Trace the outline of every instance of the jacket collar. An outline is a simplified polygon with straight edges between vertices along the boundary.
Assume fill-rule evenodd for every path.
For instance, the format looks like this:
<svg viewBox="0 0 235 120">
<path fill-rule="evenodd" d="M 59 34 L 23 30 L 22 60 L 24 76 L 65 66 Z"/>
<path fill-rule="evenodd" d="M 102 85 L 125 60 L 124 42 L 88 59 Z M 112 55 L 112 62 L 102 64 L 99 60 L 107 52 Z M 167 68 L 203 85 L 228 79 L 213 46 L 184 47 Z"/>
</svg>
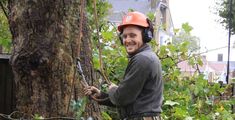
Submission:
<svg viewBox="0 0 235 120">
<path fill-rule="evenodd" d="M 149 46 L 146 42 L 144 45 L 143 43 L 143 46 L 138 49 L 135 53 L 131 54 L 128 55 L 128 58 L 130 58 L 143 51 L 147 50 L 151 50 L 150 44 Z"/>
</svg>

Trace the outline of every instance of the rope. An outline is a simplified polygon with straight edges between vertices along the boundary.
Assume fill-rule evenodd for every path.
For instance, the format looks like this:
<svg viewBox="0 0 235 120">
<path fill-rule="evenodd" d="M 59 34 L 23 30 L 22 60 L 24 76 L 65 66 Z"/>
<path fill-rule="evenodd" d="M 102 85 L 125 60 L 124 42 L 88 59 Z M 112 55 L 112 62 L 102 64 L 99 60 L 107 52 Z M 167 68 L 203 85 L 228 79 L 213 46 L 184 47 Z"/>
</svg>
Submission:
<svg viewBox="0 0 235 120">
<path fill-rule="evenodd" d="M 80 14 L 79 27 L 79 33 L 77 38 L 75 42 L 75 43 L 78 47 L 77 48 L 77 53 L 76 57 L 80 56 L 80 47 L 82 36 L 82 30 L 83 26 L 82 24 L 84 16 L 84 10 L 85 4 L 84 0 L 79 1 L 81 2 L 80 10 Z M 75 87 L 76 72 L 75 70 L 73 77 L 74 75 L 74 77 L 72 81 L 72 85 L 70 94 L 69 101 L 67 109 L 67 114 L 69 111 L 70 103 L 72 95 L 73 88 Z M 77 95 L 75 92 L 75 99 L 77 102 Z"/>
<path fill-rule="evenodd" d="M 97 11 L 96 4 L 96 0 L 94 0 L 94 4 L 93 2 L 94 6 L 95 22 L 97 31 L 98 43 L 99 57 L 100 70 L 102 75 L 107 83 L 110 84 L 111 84 L 111 82 L 104 73 L 103 65 L 102 56 L 101 44 L 100 40 L 99 29 L 98 25 L 99 27 L 98 22 Z"/>
</svg>

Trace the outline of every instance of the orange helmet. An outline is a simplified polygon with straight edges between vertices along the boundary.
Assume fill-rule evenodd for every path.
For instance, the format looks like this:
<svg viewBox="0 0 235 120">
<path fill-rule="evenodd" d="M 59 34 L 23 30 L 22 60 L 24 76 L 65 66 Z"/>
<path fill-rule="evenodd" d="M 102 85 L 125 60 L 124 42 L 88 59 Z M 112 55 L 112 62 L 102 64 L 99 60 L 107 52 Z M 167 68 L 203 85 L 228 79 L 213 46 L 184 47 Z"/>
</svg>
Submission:
<svg viewBox="0 0 235 120">
<path fill-rule="evenodd" d="M 123 17 L 122 22 L 118 27 L 118 31 L 121 32 L 124 26 L 129 25 L 135 25 L 143 27 L 149 27 L 149 25 L 147 21 L 147 17 L 143 14 L 139 12 L 129 12 L 128 14 Z"/>
</svg>

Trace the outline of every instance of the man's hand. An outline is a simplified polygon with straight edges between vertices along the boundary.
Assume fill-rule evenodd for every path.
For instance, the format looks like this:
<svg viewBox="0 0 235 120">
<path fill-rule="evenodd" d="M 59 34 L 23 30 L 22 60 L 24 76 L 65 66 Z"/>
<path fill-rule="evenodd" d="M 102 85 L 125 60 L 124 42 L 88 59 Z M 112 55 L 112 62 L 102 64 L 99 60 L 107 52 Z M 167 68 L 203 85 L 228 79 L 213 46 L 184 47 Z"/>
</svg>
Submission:
<svg viewBox="0 0 235 120">
<path fill-rule="evenodd" d="M 116 84 L 112 83 L 109 85 L 109 90 L 113 88 L 117 88 L 118 86 Z"/>
<path fill-rule="evenodd" d="M 92 96 L 96 98 L 100 96 L 101 93 L 99 89 L 93 86 L 88 86 L 84 88 L 84 94 L 88 96 Z"/>
</svg>

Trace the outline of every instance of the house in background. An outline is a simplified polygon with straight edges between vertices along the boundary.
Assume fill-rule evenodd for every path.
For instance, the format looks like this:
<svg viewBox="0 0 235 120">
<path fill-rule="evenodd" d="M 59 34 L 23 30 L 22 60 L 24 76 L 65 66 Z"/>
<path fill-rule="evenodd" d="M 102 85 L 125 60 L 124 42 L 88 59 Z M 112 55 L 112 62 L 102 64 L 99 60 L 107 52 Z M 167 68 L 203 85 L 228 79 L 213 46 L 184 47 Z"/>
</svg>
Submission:
<svg viewBox="0 0 235 120">
<path fill-rule="evenodd" d="M 206 55 L 210 57 L 208 61 L 209 61 L 214 68 L 215 69 L 217 70 L 219 67 L 216 65 L 220 64 L 224 64 L 224 66 L 223 70 L 220 75 L 217 81 L 215 82 L 222 81 L 224 83 L 228 83 L 226 82 L 227 70 L 227 56 L 228 58 L 227 53 L 228 47 L 226 46 L 224 47 L 218 48 L 211 50 L 206 53 Z M 230 54 L 229 71 L 229 83 L 232 83 L 232 80 L 230 79 L 235 79 L 235 56 L 233 55 L 235 52 L 235 46 L 233 45 L 232 44 L 230 50 Z"/>
<path fill-rule="evenodd" d="M 131 9 L 137 11 L 144 13 L 146 15 L 149 13 L 153 13 L 155 16 L 153 23 L 155 27 L 154 39 L 155 39 L 157 44 L 160 46 L 166 44 L 169 40 L 171 41 L 173 34 L 173 22 L 171 16 L 169 5 L 169 0 L 108 0 L 108 2 L 112 5 L 112 9 L 109 11 L 109 15 L 108 18 L 110 22 L 116 25 L 120 24 L 123 16 Z"/>
<path fill-rule="evenodd" d="M 198 66 L 199 71 L 205 75 L 205 79 L 209 80 L 207 81 L 210 82 L 217 82 L 222 81 L 225 85 L 227 82 L 226 83 L 227 67 L 227 62 L 223 61 L 207 61 L 206 57 L 204 56 L 203 55 L 202 62 L 203 60 L 203 64 L 202 66 Z M 188 61 L 184 61 L 180 63 L 179 62 L 178 67 L 179 67 L 181 72 L 182 72 L 184 76 L 192 76 L 195 72 L 197 70 L 197 66 L 190 66 L 188 63 Z M 235 78 L 235 62 L 233 61 L 231 62 L 230 62 L 229 83 L 233 82 L 230 80 L 234 78 Z"/>
<path fill-rule="evenodd" d="M 155 17 L 156 15 L 155 21 L 155 25 L 156 29 L 154 30 L 156 30 L 155 39 L 160 46 L 162 45 L 166 45 L 168 42 L 172 42 L 172 37 L 174 34 L 174 30 L 173 32 L 174 27 L 171 15 L 169 4 L 169 0 L 159 0 L 157 4 L 156 11 Z"/>
</svg>

